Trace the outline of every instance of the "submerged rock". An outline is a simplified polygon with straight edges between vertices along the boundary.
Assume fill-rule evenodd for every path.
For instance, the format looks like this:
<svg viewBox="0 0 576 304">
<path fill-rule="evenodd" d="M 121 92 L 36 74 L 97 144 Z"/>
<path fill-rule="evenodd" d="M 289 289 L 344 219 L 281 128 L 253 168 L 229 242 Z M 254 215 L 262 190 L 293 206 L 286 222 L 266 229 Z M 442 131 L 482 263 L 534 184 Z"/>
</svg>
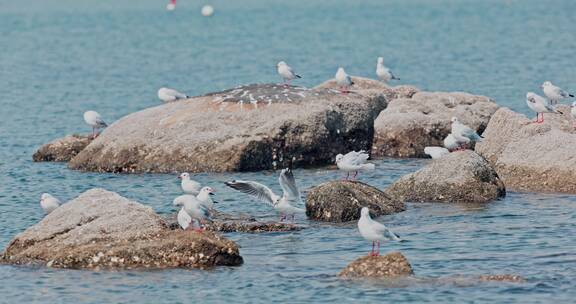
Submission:
<svg viewBox="0 0 576 304">
<path fill-rule="evenodd" d="M 394 252 L 381 256 L 366 256 L 359 258 L 351 263 L 338 274 L 338 276 L 349 279 L 364 278 L 389 278 L 406 276 L 410 276 L 414 274 L 412 267 L 406 257 L 399 252 Z"/>
<path fill-rule="evenodd" d="M 250 85 L 226 91 L 165 104 L 137 112 L 124 117 L 110 126 L 84 150 L 70 161 L 69 166 L 74 169 L 113 172 L 173 172 L 177 171 L 200 172 L 249 171 L 279 168 L 291 162 L 295 166 L 326 164 L 332 162 L 334 155 L 343 151 L 370 149 L 372 143 L 374 119 L 387 104 L 385 96 L 377 92 L 344 95 L 328 90 L 314 90 L 298 87 L 287 87 L 279 85 Z"/>
<path fill-rule="evenodd" d="M 306 214 L 310 219 L 331 222 L 344 222 L 356 220 L 360 218 L 360 208 L 365 207 L 370 208 L 372 215 L 376 217 L 381 215 L 397 213 L 405 210 L 404 203 L 371 186 L 361 182 L 353 181 L 332 181 L 313 187 L 308 193 L 306 199 Z"/>
<path fill-rule="evenodd" d="M 476 146 L 476 151 L 490 161 L 508 189 L 521 191 L 576 193 L 576 159 L 573 154 L 576 149 L 576 132 L 573 126 L 574 120 L 570 115 L 570 107 L 561 105 L 557 108 L 562 111 L 563 115 L 545 113 L 545 121 L 542 125 L 533 123 L 528 118 L 507 108 L 500 109 L 493 116 L 484 134 L 485 139 Z"/>
<path fill-rule="evenodd" d="M 451 117 L 456 116 L 460 121 L 481 133 L 485 129 L 492 114 L 498 109 L 498 104 L 486 97 L 457 92 L 448 93 L 438 92 L 420 92 L 415 94 L 410 98 L 400 98 L 391 101 L 386 109 L 381 112 L 375 122 L 375 135 L 371 155 L 376 156 L 407 157 L 425 157 L 424 148 L 428 146 L 443 146 L 443 140 L 451 131 Z"/>
<path fill-rule="evenodd" d="M 273 232 L 281 232 L 298 231 L 304 229 L 304 227 L 289 223 L 279 222 L 260 222 L 251 217 L 237 216 L 231 216 L 227 214 L 217 213 L 214 218 L 212 223 L 207 223 L 204 227 L 205 229 L 210 231 L 227 233 L 232 232 L 254 233 Z M 175 214 L 169 216 L 165 219 L 170 229 L 181 229 L 177 221 L 177 215 Z"/>
<path fill-rule="evenodd" d="M 478 278 L 482 281 L 489 281 L 508 282 L 524 282 L 525 280 L 522 276 L 518 275 L 510 274 L 499 274 L 495 275 L 482 275 Z"/>
<path fill-rule="evenodd" d="M 505 196 L 506 191 L 503 183 L 489 163 L 479 155 L 470 150 L 449 153 L 438 160 L 433 160 L 430 164 L 415 172 L 404 176 L 390 186 L 385 192 L 400 199 L 415 202 L 487 202 Z"/>
<path fill-rule="evenodd" d="M 11 241 L 1 257 L 2 263 L 19 264 L 44 264 L 51 267 L 64 268 L 202 268 L 222 265 L 231 266 L 241 265 L 243 260 L 235 243 L 211 232 L 197 233 L 189 231 L 173 231 L 167 228 L 163 219 L 150 208 L 122 197 L 115 193 L 100 189 L 92 189 L 58 208 L 35 225 L 20 233 Z"/>
<path fill-rule="evenodd" d="M 38 162 L 50 161 L 61 162 L 67 162 L 83 150 L 92 140 L 92 136 L 79 135 L 75 134 L 66 136 L 66 137 L 57 139 L 40 147 L 38 151 L 35 152 L 33 156 L 33 161 Z"/>
</svg>

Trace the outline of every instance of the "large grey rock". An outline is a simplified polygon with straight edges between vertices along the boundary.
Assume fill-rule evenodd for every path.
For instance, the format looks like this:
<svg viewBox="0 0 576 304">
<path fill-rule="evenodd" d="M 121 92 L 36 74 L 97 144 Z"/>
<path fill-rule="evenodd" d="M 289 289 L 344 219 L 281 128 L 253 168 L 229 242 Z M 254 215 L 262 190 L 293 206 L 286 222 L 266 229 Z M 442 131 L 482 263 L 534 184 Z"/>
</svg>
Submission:
<svg viewBox="0 0 576 304">
<path fill-rule="evenodd" d="M 524 191 L 576 193 L 576 159 L 573 155 L 576 150 L 576 136 L 573 124 L 574 120 L 570 116 L 570 110 L 568 106 L 559 106 L 559 110 L 563 111 L 565 115 L 545 114 L 545 122 L 541 124 L 536 124 L 526 117 L 507 108 L 500 109 L 493 116 L 484 134 L 485 139 L 476 146 L 476 151 L 490 161 L 508 189 Z"/>
<path fill-rule="evenodd" d="M 356 220 L 360 218 L 360 209 L 363 207 L 369 207 L 373 216 L 378 216 L 400 212 L 405 210 L 404 203 L 367 184 L 355 181 L 331 181 L 314 187 L 309 190 L 306 199 L 306 214 L 310 219 L 331 222 L 344 222 Z"/>
<path fill-rule="evenodd" d="M 75 156 L 87 146 L 92 140 L 92 136 L 87 136 L 74 134 L 66 136 L 67 137 L 57 139 L 40 147 L 39 150 L 34 153 L 33 158 L 35 162 L 49 161 L 62 162 L 67 162 Z"/>
<path fill-rule="evenodd" d="M 410 98 L 402 98 L 391 100 L 387 108 L 381 112 L 375 122 L 375 129 L 374 142 L 371 155 L 376 156 L 407 157 L 427 157 L 424 153 L 425 146 L 443 146 L 443 140 L 450 133 L 451 125 L 450 119 L 454 116 L 467 125 L 481 133 L 485 129 L 492 114 L 498 109 L 498 104 L 486 97 L 457 92 L 450 93 L 438 92 L 420 92 L 415 94 Z"/>
<path fill-rule="evenodd" d="M 428 165 L 418 171 L 404 176 L 390 186 L 385 192 L 390 195 L 406 201 L 421 202 L 460 202 L 464 203 L 471 202 L 488 202 L 505 196 L 506 191 L 503 183 L 489 163 L 479 155 L 470 150 L 451 153 L 433 161 Z"/>
<path fill-rule="evenodd" d="M 51 267 L 66 268 L 170 268 L 174 267 L 195 268 L 202 268 L 222 265 L 233 266 L 242 264 L 242 258 L 235 243 L 210 232 L 198 233 L 187 231 L 173 231 L 167 228 L 163 220 L 150 208 L 122 197 L 115 193 L 100 189 L 92 189 L 58 208 L 35 225 L 20 233 L 11 241 L 1 257 L 2 263 L 19 264 L 32 264 L 41 263 Z"/>
<path fill-rule="evenodd" d="M 359 258 L 351 263 L 341 271 L 337 276 L 348 279 L 369 278 L 373 279 L 386 278 L 390 278 L 406 276 L 410 276 L 414 274 L 412 267 L 406 257 L 399 252 L 395 252 L 380 256 L 366 256 Z"/>
<path fill-rule="evenodd" d="M 351 150 L 370 149 L 373 135 L 373 121 L 380 111 L 386 107 L 386 99 L 381 93 L 369 91 L 344 95 L 328 90 L 312 90 L 299 87 L 287 87 L 276 85 L 251 85 L 222 92 L 166 104 L 133 113 L 112 124 L 96 139 L 70 162 L 70 168 L 93 171 L 128 172 L 170 172 L 179 171 L 200 172 L 247 171 L 268 169 L 285 165 L 290 161 L 295 166 L 326 164 L 332 161 L 335 154 Z M 258 101 L 257 108 L 249 102 L 251 98 Z M 241 112 L 239 100 L 244 100 Z"/>
</svg>

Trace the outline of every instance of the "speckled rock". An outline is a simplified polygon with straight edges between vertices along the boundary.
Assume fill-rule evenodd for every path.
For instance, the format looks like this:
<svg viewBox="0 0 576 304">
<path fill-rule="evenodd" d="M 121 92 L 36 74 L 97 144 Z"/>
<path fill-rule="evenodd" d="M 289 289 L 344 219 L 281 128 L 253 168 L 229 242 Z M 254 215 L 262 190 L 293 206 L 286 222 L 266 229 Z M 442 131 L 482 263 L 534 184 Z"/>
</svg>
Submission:
<svg viewBox="0 0 576 304">
<path fill-rule="evenodd" d="M 360 209 L 363 207 L 369 207 L 372 215 L 376 217 L 386 214 L 391 214 L 404 211 L 405 207 L 403 202 L 389 196 L 376 188 L 361 182 L 353 181 L 331 181 L 314 187 L 309 190 L 306 199 L 306 214 L 310 219 L 329 222 L 344 222 L 356 220 L 360 218 Z"/>
<path fill-rule="evenodd" d="M 79 135 L 75 134 L 73 135 L 69 135 L 63 138 L 57 139 L 40 147 L 33 155 L 33 161 L 38 162 L 48 161 L 63 162 L 67 162 L 75 156 L 87 146 L 92 140 L 91 136 Z"/>
<path fill-rule="evenodd" d="M 212 223 L 207 223 L 204 228 L 210 231 L 227 233 L 232 232 L 253 233 L 276 232 L 283 232 L 298 231 L 304 229 L 304 227 L 294 224 L 281 222 L 262 222 L 250 217 L 241 217 L 220 213 L 216 213 Z M 175 213 L 165 218 L 167 225 L 172 229 L 176 230 L 181 229 L 177 221 L 177 214 Z"/>
<path fill-rule="evenodd" d="M 90 269 L 101 268 L 121 269 L 142 268 L 206 268 L 219 265 L 234 266 L 242 264 L 243 260 L 235 243 L 211 232 L 197 233 L 190 231 L 175 231 L 168 229 L 163 219 L 150 208 L 122 197 L 115 193 L 100 189 L 92 189 L 58 208 L 35 225 L 20 233 L 11 241 L 1 257 L 1 262 L 13 264 L 43 264 L 50 267 L 65 268 L 86 268 Z"/>
<path fill-rule="evenodd" d="M 406 201 L 421 202 L 440 202 L 481 203 L 491 201 L 505 196 L 506 191 L 503 183 L 489 163 L 481 156 L 470 150 L 451 153 L 433 161 L 428 165 L 416 172 L 403 176 L 384 191 L 390 195 Z"/>
<path fill-rule="evenodd" d="M 450 93 L 438 92 L 420 92 L 415 94 L 410 98 L 400 98 L 391 100 L 387 108 L 381 112 L 375 122 L 375 131 L 374 142 L 371 155 L 376 156 L 405 157 L 427 157 L 424 152 L 425 146 L 443 146 L 443 140 L 450 133 L 451 125 L 450 119 L 454 116 L 458 117 L 462 122 L 481 133 L 485 129 L 492 114 L 498 109 L 498 104 L 486 97 L 457 92 Z"/>
<path fill-rule="evenodd" d="M 387 101 L 390 101 L 399 98 L 410 98 L 420 90 L 414 86 L 402 85 L 391 87 L 384 83 L 376 80 L 362 77 L 352 76 L 353 82 L 355 83 L 350 89 L 351 92 L 355 93 L 378 92 L 385 95 Z M 330 79 L 315 87 L 315 89 L 324 89 L 337 90 L 339 88 L 334 79 Z"/>
<path fill-rule="evenodd" d="M 414 274 L 412 267 L 406 257 L 399 252 L 394 252 L 381 256 L 366 256 L 359 258 L 351 263 L 339 273 L 340 277 L 348 279 L 369 278 L 373 279 L 384 278 L 389 278 L 406 276 L 410 276 Z"/>
<path fill-rule="evenodd" d="M 476 151 L 490 161 L 508 189 L 519 191 L 548 192 L 576 193 L 576 159 L 573 154 L 576 149 L 576 132 L 573 126 L 574 121 L 571 117 L 569 107 L 561 104 L 558 109 L 563 111 L 564 115 L 550 114 L 545 114 L 545 122 L 541 124 L 534 124 L 525 116 L 504 107 L 494 114 L 485 132 L 483 142 L 477 145 Z"/>
<path fill-rule="evenodd" d="M 513 274 L 498 274 L 494 275 L 482 275 L 478 278 L 482 281 L 488 281 L 507 282 L 524 282 L 525 280 L 522 276 Z"/>
<path fill-rule="evenodd" d="M 383 94 L 378 92 L 364 92 L 360 94 L 339 94 L 330 90 L 314 90 L 298 87 L 286 87 L 278 85 L 251 85 L 226 91 L 165 104 L 143 110 L 124 117 L 114 123 L 69 163 L 70 168 L 91 171 L 122 172 L 174 172 L 179 171 L 200 172 L 252 171 L 283 167 L 291 162 L 294 167 L 332 163 L 335 154 L 345 151 L 371 148 L 373 133 L 373 121 L 380 111 L 386 107 L 387 101 Z M 248 101 L 257 101 L 257 108 Z M 239 100 L 244 101 L 241 107 Z"/>
</svg>

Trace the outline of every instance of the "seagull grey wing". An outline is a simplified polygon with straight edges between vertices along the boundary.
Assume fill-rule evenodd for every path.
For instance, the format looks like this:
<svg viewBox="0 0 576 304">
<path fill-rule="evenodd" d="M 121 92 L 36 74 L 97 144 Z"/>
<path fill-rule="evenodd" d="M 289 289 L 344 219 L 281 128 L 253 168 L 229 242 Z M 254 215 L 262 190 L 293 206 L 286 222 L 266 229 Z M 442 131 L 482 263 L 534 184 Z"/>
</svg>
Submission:
<svg viewBox="0 0 576 304">
<path fill-rule="evenodd" d="M 283 169 L 280 175 L 279 180 L 280 185 L 284 192 L 285 197 L 286 195 L 292 198 L 300 199 L 300 192 L 296 184 L 296 183 L 292 170 L 288 169 Z"/>
<path fill-rule="evenodd" d="M 256 182 L 250 181 L 231 181 L 224 184 L 236 190 L 254 197 L 258 199 L 271 205 L 274 205 L 276 200 L 276 195 L 266 186 L 262 184 Z"/>
</svg>

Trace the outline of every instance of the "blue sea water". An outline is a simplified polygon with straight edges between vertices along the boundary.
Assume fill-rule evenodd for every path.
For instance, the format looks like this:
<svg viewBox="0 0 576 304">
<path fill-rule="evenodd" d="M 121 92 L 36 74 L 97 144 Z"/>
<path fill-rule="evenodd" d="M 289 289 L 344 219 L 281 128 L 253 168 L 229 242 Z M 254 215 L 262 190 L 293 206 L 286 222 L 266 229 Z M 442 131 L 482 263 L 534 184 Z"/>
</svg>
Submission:
<svg viewBox="0 0 576 304">
<path fill-rule="evenodd" d="M 66 134 L 90 131 L 81 120 L 83 111 L 94 108 L 110 121 L 159 103 L 155 95 L 158 88 L 167 85 L 197 95 L 246 83 L 278 81 L 274 64 L 284 59 L 305 78 L 297 83 L 311 87 L 331 77 L 340 64 L 352 75 L 373 76 L 376 58 L 382 55 L 404 83 L 435 91 L 465 91 L 489 96 L 502 105 L 527 114 L 524 97 L 528 90 L 539 92 L 539 86 L 545 79 L 576 91 L 576 0 L 356 0 L 210 0 L 217 13 L 209 19 L 198 14 L 205 1 L 179 0 L 177 10 L 168 14 L 162 0 L 0 0 L 0 247 L 5 247 L 12 237 L 43 218 L 38 203 L 41 192 L 49 192 L 66 201 L 91 188 L 100 186 L 141 202 L 164 214 L 174 212 L 169 203 L 179 192 L 178 181 L 172 174 L 124 175 L 87 173 L 68 170 L 65 164 L 31 162 L 31 155 L 41 144 Z M 385 244 L 383 251 L 400 250 L 409 258 L 419 278 L 430 278 L 499 273 L 521 274 L 528 280 L 524 283 L 455 284 L 449 281 L 409 280 L 405 282 L 357 283 L 339 281 L 334 275 L 352 260 L 368 252 L 371 246 L 358 235 L 355 224 L 331 225 L 297 220 L 309 228 L 295 233 L 226 234 L 240 245 L 244 266 L 206 271 L 188 270 L 98 272 L 0 266 L 0 303 L 189 303 L 351 302 L 430 303 L 571 303 L 576 296 L 576 196 L 509 192 L 506 198 L 486 205 L 408 204 L 408 211 L 378 219 L 399 232 L 408 242 Z M 221 209 L 227 212 L 246 212 L 268 221 L 277 216 L 263 205 L 226 189 L 221 182 L 232 179 L 253 179 L 277 187 L 275 172 L 202 174 L 196 178 L 217 188 Z M 383 189 L 401 176 L 427 164 L 427 160 L 384 160 L 376 161 L 378 170 L 362 175 L 360 179 Z M 302 189 L 340 177 L 337 171 L 320 168 L 294 171 Z"/>
</svg>

